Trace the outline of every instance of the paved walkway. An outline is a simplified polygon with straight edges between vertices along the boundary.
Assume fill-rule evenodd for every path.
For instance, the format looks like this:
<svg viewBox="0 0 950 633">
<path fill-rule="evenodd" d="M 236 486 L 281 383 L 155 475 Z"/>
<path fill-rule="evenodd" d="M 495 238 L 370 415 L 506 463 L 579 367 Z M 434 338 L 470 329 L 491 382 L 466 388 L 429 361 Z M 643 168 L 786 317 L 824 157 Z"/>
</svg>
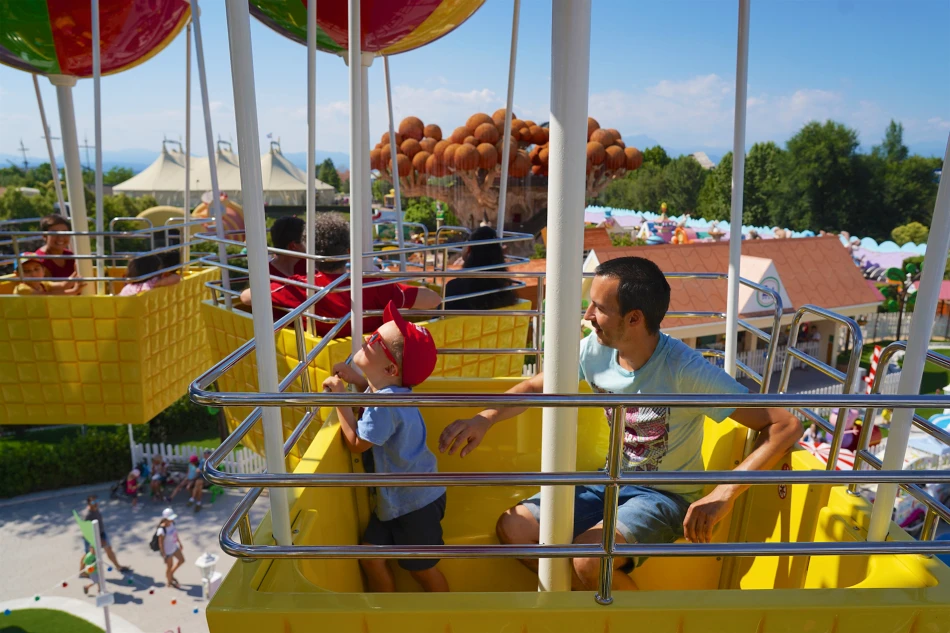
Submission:
<svg viewBox="0 0 950 633">
<path fill-rule="evenodd" d="M 109 611 L 135 628 L 113 630 L 117 633 L 158 632 L 204 633 L 208 631 L 204 611 L 207 604 L 201 597 L 201 573 L 193 563 L 205 550 L 219 555 L 217 570 L 226 574 L 235 560 L 222 552 L 218 544 L 218 531 L 240 498 L 239 492 L 227 492 L 197 514 L 186 506 L 187 496 L 180 495 L 171 505 L 179 515 L 178 528 L 184 545 L 185 565 L 175 574 L 183 587 L 179 590 L 165 586 L 164 564 L 160 556 L 148 546 L 164 505 L 145 500 L 134 511 L 128 503 L 108 499 L 109 485 L 81 487 L 20 497 L 0 502 L 1 559 L 5 573 L 0 575 L 0 603 L 11 602 L 25 607 L 62 609 L 79 604 L 87 605 L 101 615 L 101 609 L 95 609 L 94 588 L 88 597 L 83 595 L 82 586 L 86 581 L 77 577 L 83 550 L 83 541 L 72 515 L 74 508 L 82 516 L 87 494 L 98 494 L 108 536 L 120 563 L 132 567 L 133 572 L 124 575 L 110 568 L 111 564 L 103 555 L 102 565 L 109 590 L 115 593 L 115 603 Z M 266 499 L 261 499 L 252 512 L 252 522 L 256 527 L 266 509 Z M 57 606 L 57 600 L 68 599 L 63 606 Z M 85 617 L 85 609 L 75 615 Z"/>
</svg>

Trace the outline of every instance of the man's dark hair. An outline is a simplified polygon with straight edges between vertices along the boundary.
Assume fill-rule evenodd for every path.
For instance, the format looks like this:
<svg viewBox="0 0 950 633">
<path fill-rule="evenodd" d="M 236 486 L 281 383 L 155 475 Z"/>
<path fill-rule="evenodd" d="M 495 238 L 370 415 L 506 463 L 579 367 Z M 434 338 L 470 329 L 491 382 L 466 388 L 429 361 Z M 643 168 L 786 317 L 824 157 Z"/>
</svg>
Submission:
<svg viewBox="0 0 950 633">
<path fill-rule="evenodd" d="M 317 215 L 314 227 L 314 254 L 320 256 L 341 256 L 349 253 L 350 239 L 349 225 L 340 215 L 333 213 L 322 213 Z M 318 272 L 337 272 L 346 267 L 346 261 L 316 261 Z"/>
<path fill-rule="evenodd" d="M 305 224 L 304 220 L 295 216 L 284 216 L 276 220 L 271 228 L 270 233 L 273 247 L 286 250 L 291 243 L 302 243 L 303 239 Z"/>
<path fill-rule="evenodd" d="M 640 257 L 629 256 L 609 260 L 599 264 L 595 271 L 596 276 L 616 278 L 620 282 L 618 288 L 618 301 L 621 315 L 625 315 L 634 310 L 639 310 L 643 313 L 647 330 L 652 334 L 657 333 L 669 307 L 670 297 L 670 286 L 660 268 L 651 260 Z"/>
<path fill-rule="evenodd" d="M 60 214 L 50 214 L 40 219 L 40 231 L 49 231 L 54 227 L 60 225 L 64 225 L 71 228 L 71 224 L 69 220 Z"/>
</svg>

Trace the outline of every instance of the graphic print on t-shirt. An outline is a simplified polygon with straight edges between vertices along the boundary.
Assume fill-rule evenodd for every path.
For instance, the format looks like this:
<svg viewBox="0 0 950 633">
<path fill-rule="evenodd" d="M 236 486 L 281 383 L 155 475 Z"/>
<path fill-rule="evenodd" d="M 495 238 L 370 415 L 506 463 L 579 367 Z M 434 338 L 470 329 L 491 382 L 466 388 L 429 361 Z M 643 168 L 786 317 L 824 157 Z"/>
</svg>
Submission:
<svg viewBox="0 0 950 633">
<path fill-rule="evenodd" d="M 627 407 L 624 434 L 623 469 L 630 471 L 658 471 L 661 463 L 668 453 L 669 423 L 670 407 Z M 608 425 L 613 418 L 613 407 L 605 407 Z M 592 389 L 598 393 L 610 393 L 592 384 Z"/>
</svg>

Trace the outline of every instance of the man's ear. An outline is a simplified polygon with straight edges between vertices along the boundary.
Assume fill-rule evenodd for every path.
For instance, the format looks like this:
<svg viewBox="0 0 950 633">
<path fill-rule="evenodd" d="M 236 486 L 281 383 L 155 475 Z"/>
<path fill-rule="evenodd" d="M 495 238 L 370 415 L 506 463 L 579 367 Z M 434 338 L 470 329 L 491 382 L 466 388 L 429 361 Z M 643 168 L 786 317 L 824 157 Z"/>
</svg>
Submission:
<svg viewBox="0 0 950 633">
<path fill-rule="evenodd" d="M 644 316 L 641 310 L 635 310 L 630 311 L 625 317 L 628 325 L 633 326 L 643 322 Z"/>
</svg>

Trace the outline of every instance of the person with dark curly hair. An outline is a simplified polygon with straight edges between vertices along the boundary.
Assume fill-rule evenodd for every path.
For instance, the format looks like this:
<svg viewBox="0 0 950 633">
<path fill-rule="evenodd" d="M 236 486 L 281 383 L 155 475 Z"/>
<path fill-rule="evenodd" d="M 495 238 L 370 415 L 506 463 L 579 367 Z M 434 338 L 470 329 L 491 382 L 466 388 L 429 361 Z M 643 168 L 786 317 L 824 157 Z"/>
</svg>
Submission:
<svg viewBox="0 0 950 633">
<path fill-rule="evenodd" d="M 339 214 L 323 213 L 318 216 L 314 225 L 315 253 L 320 256 L 339 259 L 317 261 L 314 284 L 318 287 L 325 287 L 345 273 L 350 240 L 349 225 Z M 398 309 L 435 309 L 441 302 L 441 295 L 427 288 L 396 283 L 363 288 L 363 310 L 383 310 L 391 300 Z M 341 318 L 350 312 L 349 284 L 344 283 L 314 306 L 314 314 L 331 318 Z M 272 302 L 275 309 L 291 310 L 307 299 L 307 289 L 303 286 L 281 281 L 271 281 Z M 381 317 L 366 317 L 363 321 L 363 332 L 372 332 L 382 325 Z M 326 334 L 335 324 L 316 321 L 316 329 L 321 336 Z M 251 290 L 246 288 L 241 294 L 241 301 L 246 305 L 252 305 Z M 290 282 L 306 283 L 306 276 L 294 274 L 288 278 Z M 344 337 L 352 335 L 348 323 L 337 336 Z M 364 285 L 382 279 L 367 276 L 363 280 Z"/>
</svg>

